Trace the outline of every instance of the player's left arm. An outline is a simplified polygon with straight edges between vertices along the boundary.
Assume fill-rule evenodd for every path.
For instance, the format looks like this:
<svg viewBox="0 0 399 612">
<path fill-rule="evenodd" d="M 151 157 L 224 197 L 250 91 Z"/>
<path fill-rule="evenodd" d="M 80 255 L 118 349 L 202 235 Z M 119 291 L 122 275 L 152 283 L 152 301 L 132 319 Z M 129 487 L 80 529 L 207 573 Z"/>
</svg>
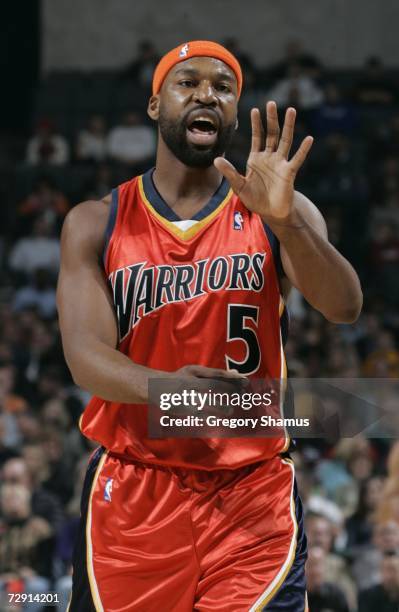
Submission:
<svg viewBox="0 0 399 612">
<path fill-rule="evenodd" d="M 313 138 L 306 137 L 295 154 L 288 160 L 294 132 L 296 109 L 287 109 L 281 139 L 275 102 L 268 102 L 267 107 L 267 131 L 265 139 L 259 110 L 254 108 L 251 114 L 252 128 L 252 145 L 244 177 L 224 158 L 216 158 L 215 164 L 248 209 L 260 215 L 280 241 L 282 264 L 287 278 L 304 296 L 309 303 L 329 320 L 336 323 L 350 323 L 355 321 L 360 313 L 362 305 L 362 293 L 358 276 L 350 264 L 328 240 L 326 224 L 321 214 L 312 202 L 293 188 L 296 174 L 304 162 L 313 142 Z"/>
<path fill-rule="evenodd" d="M 296 219 L 301 227 L 274 227 L 273 232 L 279 237 L 282 266 L 288 281 L 301 292 L 309 303 L 318 310 L 329 320 L 336 323 L 352 323 L 358 318 L 362 304 L 362 293 L 358 277 L 352 266 L 334 247 L 328 240 L 327 227 L 323 217 L 317 208 L 309 199 L 299 192 L 294 192 L 294 203 L 296 211 Z"/>
</svg>

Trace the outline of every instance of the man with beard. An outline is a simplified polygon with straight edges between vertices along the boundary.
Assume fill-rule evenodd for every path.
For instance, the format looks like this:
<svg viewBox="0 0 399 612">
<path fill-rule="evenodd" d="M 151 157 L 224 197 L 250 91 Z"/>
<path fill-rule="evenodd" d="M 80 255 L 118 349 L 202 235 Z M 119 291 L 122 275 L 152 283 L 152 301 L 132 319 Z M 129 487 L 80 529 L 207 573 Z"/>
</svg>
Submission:
<svg viewBox="0 0 399 612">
<path fill-rule="evenodd" d="M 245 177 L 241 175 L 222 157 L 237 126 L 237 105 L 243 81 L 239 63 L 226 49 L 210 41 L 192 41 L 168 52 L 156 67 L 147 113 L 159 125 L 156 167 L 120 186 L 101 202 L 83 202 L 69 214 L 64 226 L 58 301 L 65 355 L 76 383 L 94 394 L 79 423 L 84 435 L 102 444 L 91 458 L 83 491 L 80 535 L 75 552 L 71 612 L 92 610 L 203 611 L 282 610 L 302 612 L 306 609 L 304 574 L 306 545 L 292 462 L 285 457 L 290 442 L 285 433 L 273 438 L 150 437 L 147 427 L 149 381 L 162 378 L 168 384 L 182 376 L 189 377 L 195 388 L 216 378 L 227 386 L 239 385 L 248 379 L 281 379 L 285 374 L 282 340 L 286 318 L 282 294 L 291 283 L 300 289 L 309 303 L 333 322 L 354 322 L 361 308 L 361 291 L 355 271 L 328 241 L 324 221 L 313 203 L 294 190 L 294 179 L 313 142 L 308 136 L 289 161 L 296 111 L 288 108 L 280 139 L 276 105 L 268 102 L 266 140 L 258 108 L 252 111 L 252 145 Z"/>
</svg>

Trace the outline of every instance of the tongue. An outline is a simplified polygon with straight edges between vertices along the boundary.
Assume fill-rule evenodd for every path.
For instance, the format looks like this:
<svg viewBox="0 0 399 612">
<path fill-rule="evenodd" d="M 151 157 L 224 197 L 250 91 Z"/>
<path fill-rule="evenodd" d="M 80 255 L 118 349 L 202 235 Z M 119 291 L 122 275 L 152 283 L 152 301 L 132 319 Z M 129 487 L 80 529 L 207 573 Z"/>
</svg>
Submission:
<svg viewBox="0 0 399 612">
<path fill-rule="evenodd" d="M 202 146 L 213 146 L 217 139 L 217 132 L 205 132 L 197 128 L 192 128 L 187 130 L 187 140 L 195 145 Z"/>
<path fill-rule="evenodd" d="M 194 126 L 191 129 L 192 132 L 198 134 L 212 134 L 215 132 L 212 130 L 208 130 L 199 128 Z"/>
</svg>

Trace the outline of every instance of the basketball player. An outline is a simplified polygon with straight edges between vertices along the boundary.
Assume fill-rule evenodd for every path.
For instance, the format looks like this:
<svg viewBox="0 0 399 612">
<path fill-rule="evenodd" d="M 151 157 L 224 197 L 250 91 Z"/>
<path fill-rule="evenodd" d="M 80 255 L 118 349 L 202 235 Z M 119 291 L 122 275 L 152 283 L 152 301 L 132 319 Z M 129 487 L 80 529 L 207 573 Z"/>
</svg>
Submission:
<svg viewBox="0 0 399 612">
<path fill-rule="evenodd" d="M 94 394 L 79 423 L 84 435 L 102 445 L 91 458 L 83 490 L 80 533 L 75 552 L 71 612 L 189 611 L 230 612 L 262 610 L 296 612 L 306 611 L 304 572 L 306 545 L 292 462 L 286 458 L 287 438 L 151 439 L 147 432 L 148 380 L 186 376 L 193 378 L 284 377 L 281 324 L 286 318 L 281 292 L 290 284 L 300 289 L 306 300 L 332 322 L 353 322 L 359 314 L 362 298 L 358 278 L 350 265 L 328 241 L 325 224 L 319 211 L 304 195 L 294 191 L 294 180 L 312 145 L 312 137 L 307 137 L 290 159 L 296 110 L 287 109 L 281 136 L 274 102 L 267 103 L 267 131 L 265 138 L 259 109 L 252 110 L 252 145 L 245 176 L 240 175 L 223 156 L 237 127 L 237 106 L 243 83 L 239 63 L 226 49 L 210 41 L 192 41 L 165 54 L 155 70 L 148 114 L 158 125 L 159 138 L 155 168 L 119 186 L 103 201 L 82 203 L 69 213 L 62 232 L 62 262 L 58 291 L 58 303 L 65 356 L 76 383 Z"/>
</svg>

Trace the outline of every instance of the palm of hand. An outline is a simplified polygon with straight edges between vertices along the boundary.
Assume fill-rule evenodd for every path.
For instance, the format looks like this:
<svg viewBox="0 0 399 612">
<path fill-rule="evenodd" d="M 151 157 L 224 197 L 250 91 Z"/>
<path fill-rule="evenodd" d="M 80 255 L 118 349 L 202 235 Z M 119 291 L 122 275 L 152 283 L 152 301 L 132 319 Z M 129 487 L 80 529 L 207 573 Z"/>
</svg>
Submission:
<svg viewBox="0 0 399 612">
<path fill-rule="evenodd" d="M 313 143 L 312 137 L 306 137 L 293 157 L 288 161 L 288 157 L 293 138 L 296 111 L 292 107 L 287 110 L 281 138 L 277 114 L 277 109 L 274 102 L 268 102 L 267 107 L 267 131 L 265 143 L 263 148 L 264 132 L 259 110 L 255 109 L 251 112 L 252 134 L 251 150 L 247 163 L 246 176 L 241 175 L 225 158 L 216 158 L 215 165 L 229 181 L 233 189 L 247 208 L 253 212 L 260 214 L 263 218 L 276 221 L 288 219 L 293 210 L 294 183 L 298 170 L 302 165 Z"/>
<path fill-rule="evenodd" d="M 263 153 L 251 153 L 248 159 L 245 180 L 239 194 L 240 197 L 248 209 L 261 215 L 267 216 L 269 215 L 276 218 L 283 218 L 287 217 L 291 209 L 294 192 L 294 181 L 295 177 L 286 161 L 278 158 L 277 154 L 273 153 L 265 157 Z"/>
</svg>

